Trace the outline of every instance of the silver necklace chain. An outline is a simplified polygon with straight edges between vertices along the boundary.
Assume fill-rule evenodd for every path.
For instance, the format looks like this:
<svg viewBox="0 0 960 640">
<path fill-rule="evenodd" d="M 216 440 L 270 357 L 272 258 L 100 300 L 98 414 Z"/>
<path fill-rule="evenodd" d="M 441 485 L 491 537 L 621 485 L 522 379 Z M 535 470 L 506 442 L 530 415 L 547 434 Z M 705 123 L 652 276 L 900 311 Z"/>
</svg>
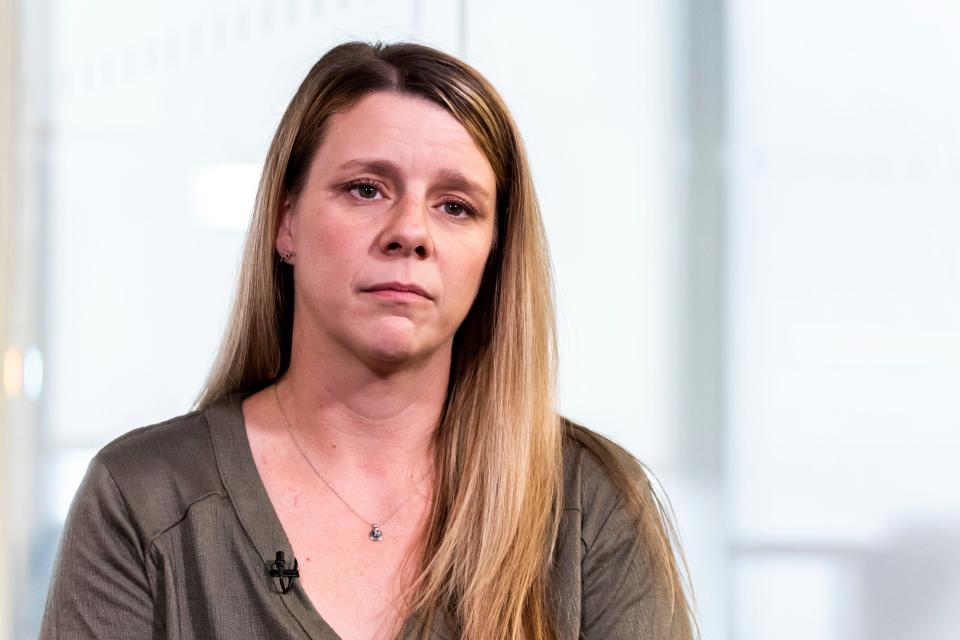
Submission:
<svg viewBox="0 0 960 640">
<path fill-rule="evenodd" d="M 277 405 L 289 436 L 305 461 L 320 479 L 338 498 L 349 510 L 366 523 L 370 523 L 371 527 L 369 538 L 374 541 L 380 541 L 383 535 L 380 525 L 388 521 L 415 493 L 416 487 L 428 473 L 424 473 L 415 485 L 415 489 L 409 493 L 405 499 L 388 515 L 377 521 L 371 521 L 357 512 L 322 475 L 306 454 L 295 437 L 292 429 L 284 411 L 279 397 L 278 384 L 274 383 L 274 388 Z"/>
</svg>

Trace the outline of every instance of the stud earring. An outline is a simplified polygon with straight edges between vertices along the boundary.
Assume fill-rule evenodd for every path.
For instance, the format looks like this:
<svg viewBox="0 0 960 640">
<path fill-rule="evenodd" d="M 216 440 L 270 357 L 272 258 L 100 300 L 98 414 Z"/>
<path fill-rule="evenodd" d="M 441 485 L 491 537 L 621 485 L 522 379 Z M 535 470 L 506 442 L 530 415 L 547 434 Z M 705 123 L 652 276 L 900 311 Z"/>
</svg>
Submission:
<svg viewBox="0 0 960 640">
<path fill-rule="evenodd" d="M 296 256 L 296 252 L 289 250 L 284 250 L 281 256 L 282 261 L 287 262 L 285 263 L 291 264 L 290 259 Z"/>
</svg>

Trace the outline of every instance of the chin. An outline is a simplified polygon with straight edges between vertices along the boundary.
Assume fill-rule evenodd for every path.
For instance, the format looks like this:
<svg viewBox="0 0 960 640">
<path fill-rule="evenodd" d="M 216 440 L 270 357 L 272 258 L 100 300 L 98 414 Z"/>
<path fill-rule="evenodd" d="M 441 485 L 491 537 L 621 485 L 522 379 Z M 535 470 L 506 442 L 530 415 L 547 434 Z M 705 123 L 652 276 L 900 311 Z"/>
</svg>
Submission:
<svg viewBox="0 0 960 640">
<path fill-rule="evenodd" d="M 370 358 L 380 361 L 391 362 L 399 362 L 407 360 L 418 355 L 418 351 L 412 348 L 405 348 L 401 346 L 387 345 L 379 344 L 368 348 L 367 353 Z"/>
<path fill-rule="evenodd" d="M 392 332 L 384 331 L 375 336 L 372 340 L 366 342 L 363 349 L 369 358 L 382 362 L 403 362 L 422 355 L 423 349 L 413 337 L 406 332 Z"/>
<path fill-rule="evenodd" d="M 371 362 L 396 365 L 425 359 L 430 357 L 442 344 L 429 339 L 424 333 L 425 327 L 416 325 L 408 318 L 396 317 L 389 320 L 355 327 L 350 340 L 356 353 L 362 358 Z"/>
</svg>

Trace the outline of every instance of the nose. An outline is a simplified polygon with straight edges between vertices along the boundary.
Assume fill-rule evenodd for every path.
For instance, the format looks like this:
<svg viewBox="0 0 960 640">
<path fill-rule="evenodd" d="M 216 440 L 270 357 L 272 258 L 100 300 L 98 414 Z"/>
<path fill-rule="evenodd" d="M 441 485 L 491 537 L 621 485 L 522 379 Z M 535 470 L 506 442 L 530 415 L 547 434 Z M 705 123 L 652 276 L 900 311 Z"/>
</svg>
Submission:
<svg viewBox="0 0 960 640">
<path fill-rule="evenodd" d="M 399 198 L 390 212 L 387 225 L 381 235 L 380 242 L 381 250 L 385 253 L 399 253 L 405 256 L 413 252 L 418 256 L 422 258 L 433 253 L 433 243 L 429 228 L 429 212 L 425 199 L 408 193 Z"/>
</svg>

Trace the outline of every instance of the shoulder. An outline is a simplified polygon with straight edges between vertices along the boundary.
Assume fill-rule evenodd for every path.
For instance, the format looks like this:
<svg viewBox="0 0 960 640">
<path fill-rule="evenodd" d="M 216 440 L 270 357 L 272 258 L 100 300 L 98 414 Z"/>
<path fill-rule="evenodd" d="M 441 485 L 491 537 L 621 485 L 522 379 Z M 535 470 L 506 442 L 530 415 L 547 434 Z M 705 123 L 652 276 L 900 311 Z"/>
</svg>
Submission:
<svg viewBox="0 0 960 640">
<path fill-rule="evenodd" d="M 649 481 L 642 464 L 623 446 L 583 425 L 563 417 L 564 508 L 582 511 L 582 538 L 587 545 L 596 538 L 612 515 L 618 513 L 622 516 L 628 513 L 626 488 L 632 488 L 642 495 L 649 490 Z"/>
<path fill-rule="evenodd" d="M 208 423 L 203 412 L 193 411 L 161 422 L 133 429 L 105 445 L 94 457 L 94 463 L 99 463 L 111 477 L 130 515 L 137 524 L 144 542 L 149 543 L 154 537 L 182 519 L 185 512 L 194 502 L 212 495 L 226 496 L 218 471 Z"/>
<path fill-rule="evenodd" d="M 564 418 L 565 501 L 581 510 L 579 561 L 581 584 L 581 629 L 585 637 L 620 638 L 630 637 L 691 639 L 689 614 L 667 528 L 674 529 L 661 511 L 659 500 L 651 482 L 653 475 L 646 466 L 623 447 L 605 436 Z"/>
</svg>

